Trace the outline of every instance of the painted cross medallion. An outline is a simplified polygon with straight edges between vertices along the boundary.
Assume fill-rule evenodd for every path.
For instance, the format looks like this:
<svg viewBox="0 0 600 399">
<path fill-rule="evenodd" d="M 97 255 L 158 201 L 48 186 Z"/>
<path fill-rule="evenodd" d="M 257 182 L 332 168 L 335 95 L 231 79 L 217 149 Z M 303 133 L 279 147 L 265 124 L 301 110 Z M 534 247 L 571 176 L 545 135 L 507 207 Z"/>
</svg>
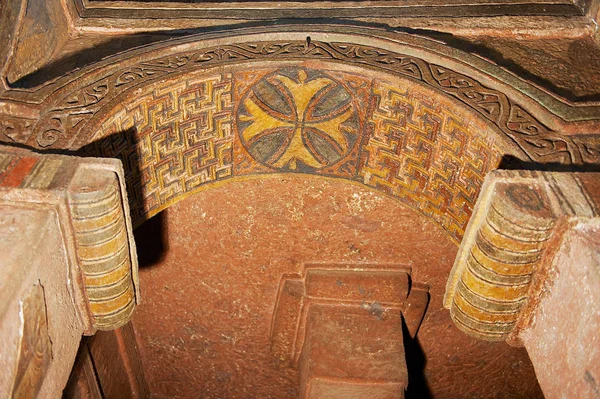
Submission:
<svg viewBox="0 0 600 399">
<path fill-rule="evenodd" d="M 273 168 L 294 171 L 309 171 L 319 169 L 334 164 L 349 154 L 356 142 L 359 134 L 359 119 L 355 104 L 350 93 L 340 82 L 325 74 L 312 69 L 290 68 L 277 71 L 264 77 L 252 86 L 242 99 L 237 115 L 237 127 L 241 141 L 248 152 L 258 161 Z"/>
</svg>

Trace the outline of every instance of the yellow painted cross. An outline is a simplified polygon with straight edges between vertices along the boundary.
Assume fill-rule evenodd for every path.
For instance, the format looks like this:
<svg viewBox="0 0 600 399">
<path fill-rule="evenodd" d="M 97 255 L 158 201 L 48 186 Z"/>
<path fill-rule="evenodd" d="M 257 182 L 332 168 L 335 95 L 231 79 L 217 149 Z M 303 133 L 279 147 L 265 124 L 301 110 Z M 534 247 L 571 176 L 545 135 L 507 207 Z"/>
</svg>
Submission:
<svg viewBox="0 0 600 399">
<path fill-rule="evenodd" d="M 249 142 L 258 137 L 283 131 L 289 131 L 287 148 L 272 165 L 279 168 L 287 166 L 294 171 L 297 167 L 297 162 L 300 161 L 309 166 L 317 168 L 324 166 L 325 162 L 319 161 L 307 147 L 304 140 L 308 129 L 330 138 L 337 144 L 344 154 L 348 149 L 348 142 L 343 132 L 355 130 L 341 125 L 353 116 L 354 110 L 349 104 L 344 104 L 335 111 L 323 117 L 316 118 L 312 116 L 312 111 L 323 98 L 324 94 L 337 85 L 333 80 L 326 77 L 319 77 L 309 81 L 306 71 L 301 69 L 296 80 L 280 74 L 275 76 L 272 81 L 283 96 L 291 100 L 294 109 L 291 115 L 284 115 L 273 110 L 269 104 L 259 104 L 250 96 L 243 102 L 248 114 L 239 116 L 239 120 L 250 123 L 241 134 L 244 141 Z"/>
</svg>

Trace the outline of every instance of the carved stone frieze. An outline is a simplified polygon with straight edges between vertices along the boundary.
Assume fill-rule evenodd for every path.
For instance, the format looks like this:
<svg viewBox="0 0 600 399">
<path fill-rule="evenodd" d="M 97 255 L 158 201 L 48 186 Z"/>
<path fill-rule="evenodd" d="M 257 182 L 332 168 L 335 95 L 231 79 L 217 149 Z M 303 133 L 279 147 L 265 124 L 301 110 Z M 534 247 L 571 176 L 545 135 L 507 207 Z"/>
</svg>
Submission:
<svg viewBox="0 0 600 399">
<path fill-rule="evenodd" d="M 97 129 L 96 141 L 85 148 L 86 154 L 121 158 L 124 165 L 133 221 L 137 224 L 163 209 L 170 204 L 204 184 L 230 177 L 233 173 L 233 122 L 232 89 L 233 79 L 230 74 L 196 73 L 184 80 L 174 79 L 155 86 L 148 86 L 133 98 L 129 98 L 108 113 Z"/>
<path fill-rule="evenodd" d="M 431 56 L 426 43 L 397 45 L 380 40 L 350 40 L 352 36 L 333 35 L 330 40 L 300 39 L 296 31 L 288 41 L 277 35 L 267 40 L 228 37 L 228 43 L 198 45 L 192 37 L 122 55 L 76 72 L 29 93 L 11 89 L 4 93 L 7 104 L 17 98 L 21 107 L 28 97 L 37 100 L 38 122 L 10 112 L 0 113 L 1 139 L 43 149 L 84 149 L 86 154 L 120 158 L 126 167 L 134 224 L 138 224 L 204 184 L 237 175 L 281 171 L 323 174 L 357 180 L 391 194 L 439 222 L 457 242 L 461 240 L 485 174 L 497 167 L 505 154 L 533 162 L 586 165 L 600 163 L 600 134 L 563 134 L 556 131 L 556 115 L 542 109 L 548 103 L 566 113 L 569 106 L 544 96 L 544 103 L 534 103 L 533 89 L 516 80 L 505 91 L 497 84 L 501 71 L 473 62 L 476 74 L 465 73 L 456 61 L 465 55 Z M 571 109 L 576 122 L 600 120 L 593 107 Z M 310 86 L 320 82 L 319 90 L 304 104 Z M 293 112 L 303 109 L 301 118 Z M 525 87 L 527 92 L 514 94 Z"/>
<path fill-rule="evenodd" d="M 417 57 L 363 44 L 336 42 L 275 40 L 266 42 L 244 42 L 177 53 L 141 61 L 125 68 L 100 75 L 95 70 L 93 82 L 88 84 L 89 79 L 80 79 L 83 85 L 71 84 L 57 91 L 44 103 L 42 116 L 37 124 L 29 128 L 30 136 L 26 138 L 25 132 L 18 138 L 22 144 L 43 148 L 76 148 L 89 142 L 91 133 L 85 128 L 96 125 L 94 121 L 100 118 L 106 105 L 117 100 L 118 96 L 142 85 L 170 75 L 190 72 L 202 68 L 261 61 L 316 60 L 338 62 L 376 70 L 415 80 L 468 106 L 497 127 L 507 140 L 517 146 L 528 158 L 545 162 L 582 163 L 591 161 L 598 162 L 597 157 L 590 157 L 577 141 L 553 131 L 537 119 L 520 104 L 506 94 L 479 82 L 475 78 Z M 598 142 L 598 137 L 588 137 L 588 140 Z M 11 120 L 8 114 L 4 119 Z"/>
<path fill-rule="evenodd" d="M 290 59 L 313 59 L 338 61 L 367 66 L 414 79 L 444 93 L 449 94 L 476 110 L 487 119 L 493 123 L 532 158 L 536 155 L 534 148 L 524 137 L 543 135 L 550 132 L 546 127 L 500 92 L 487 88 L 472 78 L 414 57 L 408 56 L 377 48 L 346 43 L 329 43 L 309 41 L 305 42 L 287 42 L 245 43 L 237 45 L 228 45 L 165 57 L 133 67 L 69 94 L 57 104 L 57 112 L 51 120 L 57 120 L 71 117 L 72 112 L 60 117 L 61 111 L 70 109 L 75 110 L 89 110 L 93 112 L 95 106 L 105 98 L 135 87 L 145 82 L 167 75 L 210 65 L 234 64 L 244 61 L 256 61 L 272 59 L 283 61 Z M 66 106 L 71 98 L 94 100 L 89 103 L 85 101 L 76 101 L 74 105 Z M 43 139 L 36 144 L 46 147 L 49 141 Z M 65 137 L 73 137 L 80 129 L 76 130 Z M 43 137 L 43 133 L 39 131 L 35 137 Z M 577 162 L 578 158 L 570 161 Z"/>
</svg>

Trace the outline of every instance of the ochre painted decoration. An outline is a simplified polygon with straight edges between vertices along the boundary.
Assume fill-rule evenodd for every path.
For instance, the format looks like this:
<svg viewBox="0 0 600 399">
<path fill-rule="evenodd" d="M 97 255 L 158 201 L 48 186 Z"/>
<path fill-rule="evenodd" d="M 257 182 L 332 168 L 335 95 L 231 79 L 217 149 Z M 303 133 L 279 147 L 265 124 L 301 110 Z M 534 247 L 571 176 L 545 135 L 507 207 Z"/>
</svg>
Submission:
<svg viewBox="0 0 600 399">
<path fill-rule="evenodd" d="M 550 212 L 549 201 L 542 188 L 525 184 L 497 184 L 486 216 L 479 229 L 470 251 L 450 309 L 453 320 L 462 330 L 469 330 L 490 339 L 504 339 L 513 329 L 521 309 L 527 300 L 533 272 L 538 266 L 554 225 L 554 215 Z"/>
<path fill-rule="evenodd" d="M 105 119 L 105 114 L 126 96 L 136 95 L 137 90 L 148 84 L 160 84 L 166 80 L 188 74 L 216 67 L 223 69 L 235 67 L 248 62 L 273 62 L 284 63 L 303 61 L 317 64 L 327 62 L 365 67 L 363 74 L 371 76 L 390 74 L 397 78 L 409 79 L 435 91 L 437 96 L 446 95 L 463 104 L 479 117 L 495 126 L 495 135 L 508 143 L 521 158 L 544 162 L 577 163 L 598 162 L 597 150 L 600 145 L 599 137 L 591 131 L 586 132 L 585 139 L 558 133 L 528 111 L 530 104 L 521 97 L 519 102 L 506 93 L 482 83 L 475 78 L 476 74 L 458 71 L 446 66 L 449 58 L 457 57 L 455 53 L 441 57 L 425 49 L 429 43 L 419 47 L 409 44 L 414 37 L 406 36 L 407 43 L 402 46 L 392 45 L 396 50 L 385 48 L 374 32 L 373 42 L 381 46 L 360 44 L 347 41 L 292 40 L 247 38 L 247 36 L 227 37 L 232 44 L 215 46 L 198 44 L 185 51 L 174 41 L 147 51 L 135 59 L 115 57 L 116 64 L 83 69 L 72 76 L 69 85 L 61 81 L 53 86 L 34 91 L 30 94 L 8 91 L 5 95 L 7 100 L 18 99 L 19 105 L 29 99 L 34 102 L 38 117 L 30 117 L 32 113 L 23 111 L 20 115 L 3 115 L 0 119 L 0 128 L 5 136 L 2 140 L 16 141 L 33 147 L 75 149 L 90 142 L 95 134 L 97 123 Z M 596 110 L 581 110 L 576 106 L 556 105 L 556 99 L 532 89 L 541 99 L 535 103 L 536 108 L 548 101 L 558 110 L 565 121 L 599 119 Z M 429 52 L 429 60 L 401 52 L 400 48 L 422 51 Z M 541 113 L 556 122 L 556 115 L 546 109 Z M 479 72 L 493 81 L 497 79 L 487 69 Z M 522 88 L 523 82 L 507 79 L 516 87 Z M 297 38 L 298 34 L 294 32 L 289 35 Z M 187 45 L 191 38 L 184 38 Z M 345 35 L 349 41 L 353 35 Z M 431 62 L 432 57 L 440 62 Z M 495 66 L 487 65 L 493 71 Z M 387 47 L 391 41 L 385 41 Z"/>
<path fill-rule="evenodd" d="M 34 147 L 76 150 L 100 139 L 88 153 L 121 158 L 129 175 L 133 220 L 136 225 L 207 183 L 234 175 L 280 170 L 315 173 L 360 180 L 392 194 L 440 223 L 457 242 L 461 240 L 484 174 L 497 166 L 503 155 L 511 155 L 521 160 L 567 164 L 598 163 L 600 140 L 591 127 L 597 118 L 595 109 L 565 105 L 531 87 L 527 94 L 541 99 L 533 102 L 515 94 L 515 87 L 522 92 L 524 82 L 511 79 L 497 86 L 492 64 L 483 69 L 478 63 L 456 63 L 449 60 L 470 58 L 465 54 L 446 53 L 427 40 L 397 33 L 393 41 L 382 32 L 374 32 L 369 44 L 353 42 L 359 36 L 353 28 L 346 35 L 336 31 L 337 40 L 327 41 L 325 33 L 316 35 L 322 39 L 301 37 L 297 31 L 289 32 L 289 41 L 273 34 L 227 36 L 229 44 L 204 43 L 199 36 L 157 45 L 127 57 L 118 56 L 102 65 L 81 69 L 68 78 L 28 92 L 9 89 L 2 99 L 15 114 L 0 114 L 0 139 Z M 32 110 L 22 105 L 32 101 Z M 563 127 L 569 134 L 557 133 Z"/>
<path fill-rule="evenodd" d="M 528 322 L 528 317 L 539 296 L 544 275 L 549 267 L 552 251 L 556 249 L 567 224 L 579 217 L 592 217 L 597 214 L 594 203 L 575 174 L 554 172 L 494 171 L 489 174 L 484 185 L 473 216 L 459 250 L 447 287 L 444 304 L 458 328 L 470 335 L 487 340 L 507 340 L 517 343 L 516 332 Z"/>
<path fill-rule="evenodd" d="M 314 69 L 297 68 L 281 69 L 264 77 L 254 84 L 241 100 L 237 112 L 237 129 L 244 147 L 254 159 L 275 169 L 298 171 L 310 171 L 334 164 L 347 155 L 353 148 L 359 136 L 360 124 L 355 102 L 349 91 L 342 84 L 331 77 Z"/>
<path fill-rule="evenodd" d="M 497 167 L 500 161 L 500 151 L 495 145 L 489 127 L 476 119 L 460 113 L 450 101 L 442 97 L 436 98 L 426 91 L 416 90 L 407 82 L 397 81 L 393 84 L 376 82 L 373 88 L 374 109 L 371 115 L 369 140 L 365 147 L 366 161 L 360 172 L 365 184 L 378 188 L 398 198 L 403 202 L 419 210 L 439 223 L 457 240 L 461 239 L 486 174 Z"/>
<path fill-rule="evenodd" d="M 136 255 L 125 185 L 124 173 L 119 161 L 48 154 L 44 155 L 11 147 L 0 147 L 0 191 L 13 190 L 10 194 L 21 202 L 56 207 L 63 230 L 65 250 L 73 263 L 64 267 L 69 273 L 63 284 L 69 285 L 86 334 L 92 334 L 97 330 L 109 330 L 119 327 L 129 320 L 139 297 Z"/>
<path fill-rule="evenodd" d="M 79 263 L 84 275 L 85 292 L 94 327 L 100 330 L 112 330 L 128 322 L 135 307 L 135 290 L 132 275 L 132 264 L 126 223 L 122 204 L 121 189 L 116 173 L 91 168 L 80 168 L 76 173 L 69 187 L 69 201 Z"/>
<path fill-rule="evenodd" d="M 234 98 L 242 100 L 236 102 L 236 135 L 234 145 L 234 175 L 276 172 L 298 172 L 334 176 L 358 180 L 359 157 L 365 138 L 364 125 L 369 112 L 372 78 L 334 68 L 315 68 L 295 66 L 279 69 L 257 69 L 250 71 L 240 71 L 234 74 Z M 262 99 L 267 99 L 263 109 L 269 114 L 273 114 L 275 118 L 261 116 L 260 124 L 248 111 L 248 106 L 265 103 Z M 252 133 L 254 129 L 263 130 L 250 143 L 247 138 L 248 132 Z M 273 112 L 273 108 L 280 108 L 287 116 L 282 117 L 277 111 Z M 277 127 L 277 131 L 273 130 L 270 125 Z M 261 109 L 254 107 L 255 112 Z"/>
<path fill-rule="evenodd" d="M 127 173 L 127 183 L 130 196 L 132 217 L 135 223 L 142 221 L 163 209 L 183 194 L 189 193 L 204 183 L 232 176 L 232 145 L 233 141 L 232 120 L 232 78 L 230 74 L 215 74 L 195 73 L 184 79 L 168 80 L 160 84 L 150 85 L 134 93 L 111 111 L 101 123 L 94 139 L 99 141 L 87 149 L 88 153 L 121 158 Z"/>
<path fill-rule="evenodd" d="M 22 322 L 19 346 L 18 362 L 11 397 L 17 399 L 35 398 L 39 392 L 52 358 L 52 344 L 48 332 L 48 325 L 44 290 L 41 284 L 33 285 L 25 298 L 21 303 L 20 313 Z"/>
<path fill-rule="evenodd" d="M 289 172 L 318 174 L 356 180 L 392 195 L 440 223 L 457 242 L 461 239 L 485 175 L 499 164 L 502 144 L 497 142 L 492 127 L 444 97 L 436 96 L 431 90 L 405 79 L 382 81 L 355 72 L 299 64 L 282 68 L 266 68 L 215 74 L 196 72 L 183 79 L 170 79 L 136 91 L 107 113 L 96 127 L 95 143 L 85 148 L 87 153 L 120 158 L 126 166 L 134 224 L 138 224 L 173 203 L 193 193 L 203 184 L 238 175 Z"/>
<path fill-rule="evenodd" d="M 66 158 L 52 157 L 42 157 L 26 153 L 18 154 L 7 152 L 0 152 L 0 186 L 7 188 L 20 188 L 43 189 L 48 188 L 52 183 L 54 178 L 59 172 L 63 168 Z"/>
<path fill-rule="evenodd" d="M 450 52 L 426 39 L 395 33 L 393 40 L 384 32 L 373 30 L 369 44 L 355 40 L 363 34 L 353 28 L 344 34 L 329 26 L 337 40 L 328 41 L 324 32 L 308 38 L 294 29 L 285 41 L 279 33 L 262 30 L 260 35 L 251 29 L 227 35 L 228 44 L 205 43 L 199 35 L 160 44 L 86 68 L 31 91 L 9 89 L 2 95 L 9 112 L 0 115 L 0 139 L 40 148 L 77 150 L 84 146 L 88 154 L 121 158 L 127 171 L 134 224 L 138 224 L 197 189 L 200 185 L 236 175 L 283 171 L 323 174 L 357 180 L 391 194 L 439 222 L 458 243 L 461 239 L 485 174 L 497 166 L 504 154 L 526 161 L 572 164 L 598 163 L 600 140 L 594 129 L 600 119 L 595 108 L 568 105 L 529 86 L 526 98 L 521 95 L 525 82 L 508 77 L 501 83 L 494 74 L 502 73 L 495 66 L 473 62 L 468 55 Z"/>
</svg>

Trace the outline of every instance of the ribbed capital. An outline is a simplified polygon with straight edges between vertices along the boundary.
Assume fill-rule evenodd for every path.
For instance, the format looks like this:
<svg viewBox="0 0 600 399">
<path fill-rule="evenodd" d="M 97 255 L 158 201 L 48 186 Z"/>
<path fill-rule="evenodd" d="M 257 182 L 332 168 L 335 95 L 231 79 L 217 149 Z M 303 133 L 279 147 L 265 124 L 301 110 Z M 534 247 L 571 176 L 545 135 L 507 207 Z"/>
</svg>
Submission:
<svg viewBox="0 0 600 399">
<path fill-rule="evenodd" d="M 457 327 L 466 333 L 481 339 L 498 341 L 508 339 L 519 323 L 527 306 L 538 293 L 534 279 L 541 276 L 551 258 L 546 256 L 552 248 L 553 237 L 560 238 L 559 221 L 591 216 L 594 212 L 592 204 L 575 175 L 566 173 L 515 171 L 496 171 L 489 174 L 483 187 L 448 281 L 444 303 Z"/>
<path fill-rule="evenodd" d="M 122 194 L 118 176 L 113 170 L 90 166 L 79 167 L 69 187 L 69 202 L 77 255 L 83 274 L 84 291 L 93 327 L 99 330 L 110 330 L 121 326 L 129 320 L 134 309 L 136 297 L 134 282 L 132 257 L 130 251 L 127 222 L 124 211 Z"/>
</svg>

